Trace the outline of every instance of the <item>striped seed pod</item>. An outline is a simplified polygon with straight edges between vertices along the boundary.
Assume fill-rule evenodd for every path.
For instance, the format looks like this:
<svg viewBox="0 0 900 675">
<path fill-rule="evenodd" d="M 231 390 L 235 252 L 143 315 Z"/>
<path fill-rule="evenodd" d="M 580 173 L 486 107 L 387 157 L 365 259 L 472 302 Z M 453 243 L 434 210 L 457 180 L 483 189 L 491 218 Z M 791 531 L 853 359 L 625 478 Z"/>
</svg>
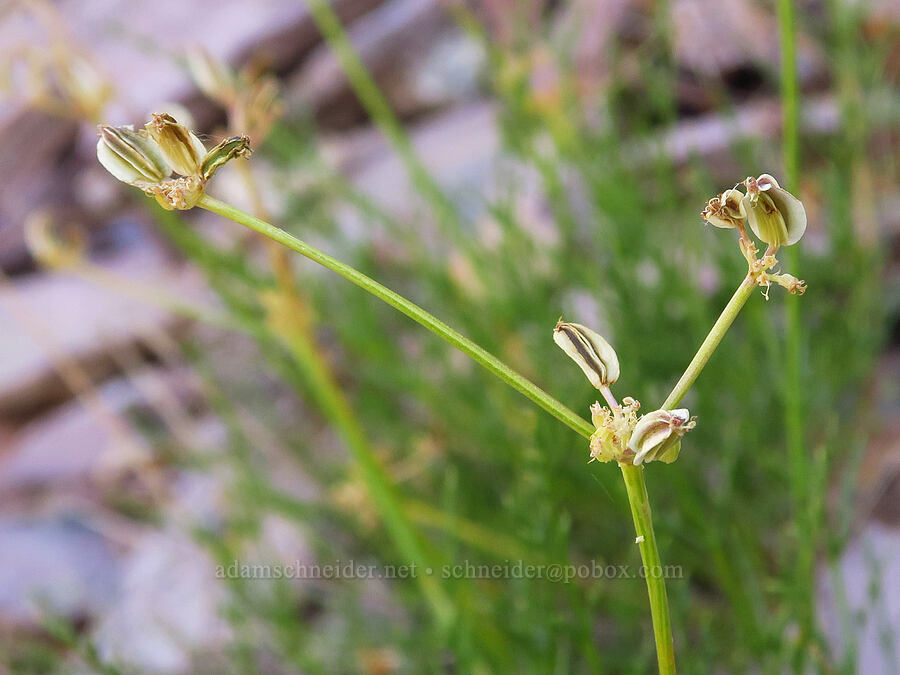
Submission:
<svg viewBox="0 0 900 675">
<path fill-rule="evenodd" d="M 553 337 L 554 341 L 582 370 L 595 388 L 602 389 L 617 381 L 620 373 L 618 359 L 615 351 L 605 339 L 595 332 L 581 324 L 564 322 L 560 319 L 555 327 Z"/>
</svg>

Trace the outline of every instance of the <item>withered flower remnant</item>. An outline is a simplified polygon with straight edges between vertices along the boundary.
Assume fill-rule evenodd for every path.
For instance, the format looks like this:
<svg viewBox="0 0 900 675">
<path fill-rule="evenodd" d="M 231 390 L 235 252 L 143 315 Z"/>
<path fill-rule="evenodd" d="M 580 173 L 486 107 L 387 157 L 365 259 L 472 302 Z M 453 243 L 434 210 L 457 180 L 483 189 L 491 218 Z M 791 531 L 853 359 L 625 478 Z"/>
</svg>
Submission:
<svg viewBox="0 0 900 675">
<path fill-rule="evenodd" d="M 643 415 L 638 421 L 629 440 L 628 447 L 634 454 L 633 464 L 637 466 L 650 461 L 658 460 L 668 463 L 675 461 L 679 453 L 682 436 L 695 427 L 696 423 L 687 409 L 677 409 L 673 410 L 657 410 Z"/>
</svg>

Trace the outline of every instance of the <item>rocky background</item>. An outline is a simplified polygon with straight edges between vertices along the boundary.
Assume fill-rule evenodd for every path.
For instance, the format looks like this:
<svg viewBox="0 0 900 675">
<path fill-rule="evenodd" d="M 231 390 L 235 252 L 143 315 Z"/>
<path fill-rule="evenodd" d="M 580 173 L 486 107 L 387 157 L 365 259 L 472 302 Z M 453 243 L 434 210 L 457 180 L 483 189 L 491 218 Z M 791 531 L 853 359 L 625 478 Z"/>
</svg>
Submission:
<svg viewBox="0 0 900 675">
<path fill-rule="evenodd" d="M 198 271 L 185 264 L 93 159 L 93 131 L 83 123 L 39 110 L 13 78 L 0 107 L 0 549 L 0 631 L 7 643 L 44 633 L 42 617 L 48 609 L 90 629 L 100 653 L 147 672 L 189 672 L 193 655 L 227 641 L 230 628 L 218 612 L 226 590 L 209 572 L 213 563 L 190 535 L 191 524 L 215 519 L 233 475 L 159 464 L 141 430 L 141 417 L 158 418 L 185 445 L 221 453 L 223 422 L 209 411 L 204 384 L 184 361 L 177 340 L 188 332 L 202 340 L 205 329 L 171 309 L 177 303 L 218 311 L 215 297 Z M 370 121 L 304 6 L 287 0 L 157 0 L 139 11 L 127 0 L 55 1 L 59 29 L 90 50 L 116 88 L 113 124 L 137 122 L 167 101 L 188 107 L 200 131 L 212 133 L 223 121 L 220 112 L 197 92 L 175 55 L 199 42 L 234 66 L 259 62 L 280 77 L 288 110 L 304 109 L 320 130 L 322 151 L 347 179 L 389 214 L 410 217 L 409 184 L 401 164 Z M 333 0 L 355 46 L 412 136 L 417 152 L 443 186 L 479 185 L 500 144 L 496 107 L 482 87 L 486 54 L 456 23 L 441 0 Z M 672 5 L 674 50 L 679 66 L 678 124 L 656 140 L 681 162 L 698 156 L 725 179 L 735 172 L 730 147 L 736 138 L 770 138 L 780 126 L 780 102 L 761 73 L 779 58 L 773 15 L 750 0 L 676 0 Z M 900 628 L 900 355 L 896 333 L 870 383 L 881 417 L 864 461 L 858 501 L 859 541 L 844 554 L 850 604 L 863 602 L 870 582 L 864 558 L 874 549 L 886 563 L 881 580 L 893 631 Z M 560 32 L 576 20 L 583 29 L 577 50 L 582 87 L 604 87 L 611 75 L 605 56 L 612 36 L 638 32 L 644 17 L 640 0 L 578 0 L 540 8 Z M 91 273 L 50 271 L 37 264 L 25 241 L 24 224 L 38 212 L 88 226 Z M 805 131 L 823 134 L 835 128 L 839 114 L 821 51 L 806 37 L 798 49 Z M 0 46 L 11 64 L 27 49 L 60 38 L 13 3 L 0 4 Z M 900 277 L 900 193 L 894 192 L 862 218 L 891 245 L 888 287 Z M 286 561 L 311 558 L 301 536 L 272 516 L 259 545 L 278 551 Z M 886 0 L 866 4 L 872 32 L 898 29 L 900 4 Z M 478 0 L 477 13 L 502 41 L 507 0 Z M 251 367 L 252 353 L 240 343 L 209 339 L 236 371 Z M 736 104 L 731 120 L 723 118 L 705 82 L 721 78 Z M 261 430 L 259 440 L 299 494 L 305 480 L 280 459 L 278 444 Z M 235 231 L 207 214 L 194 214 L 195 226 L 217 237 L 232 237 Z M 158 514 L 144 521 L 122 515 L 130 504 L 154 504 Z M 555 73 L 535 69 L 535 86 L 553 89 Z M 864 654 L 879 657 L 874 633 L 862 639 Z M 364 229 L 348 217 L 345 227 L 363 237 Z M 724 32 L 733 39 L 709 42 L 703 37 Z M 267 195 L 276 214 L 281 207 L 275 194 Z M 295 401 L 276 402 L 290 411 Z"/>
</svg>

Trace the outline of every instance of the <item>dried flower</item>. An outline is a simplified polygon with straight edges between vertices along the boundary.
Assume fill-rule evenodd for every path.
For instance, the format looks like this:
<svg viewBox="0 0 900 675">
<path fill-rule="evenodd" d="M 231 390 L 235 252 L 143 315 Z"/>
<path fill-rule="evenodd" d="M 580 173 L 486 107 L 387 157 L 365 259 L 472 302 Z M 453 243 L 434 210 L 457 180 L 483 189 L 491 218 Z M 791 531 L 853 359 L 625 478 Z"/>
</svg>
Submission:
<svg viewBox="0 0 900 675">
<path fill-rule="evenodd" d="M 782 189 L 774 178 L 768 174 L 763 174 L 756 178 L 749 178 L 745 181 L 748 191 L 742 202 L 750 227 L 759 239 L 768 244 L 775 247 L 795 244 L 803 235 L 807 225 L 807 217 L 802 202 L 786 190 Z"/>
<path fill-rule="evenodd" d="M 637 412 L 641 403 L 627 396 L 623 401 L 622 407 L 614 411 L 596 401 L 590 408 L 592 421 L 596 428 L 590 439 L 590 461 L 608 462 L 613 461 L 630 461 L 630 454 L 627 448 L 633 429 L 637 423 Z"/>
<path fill-rule="evenodd" d="M 688 431 L 694 428 L 696 424 L 687 409 L 676 409 L 674 410 L 657 410 L 642 416 L 636 425 L 628 443 L 628 449 L 634 453 L 633 465 L 637 466 L 643 463 L 658 460 L 668 463 L 675 461 L 680 450 L 681 437 Z"/>
<path fill-rule="evenodd" d="M 607 387 L 618 379 L 620 373 L 618 359 L 614 350 L 605 339 L 595 332 L 581 324 L 564 322 L 560 320 L 555 326 L 553 336 L 554 342 L 574 360 L 582 370 L 595 388 L 600 389 Z"/>
</svg>

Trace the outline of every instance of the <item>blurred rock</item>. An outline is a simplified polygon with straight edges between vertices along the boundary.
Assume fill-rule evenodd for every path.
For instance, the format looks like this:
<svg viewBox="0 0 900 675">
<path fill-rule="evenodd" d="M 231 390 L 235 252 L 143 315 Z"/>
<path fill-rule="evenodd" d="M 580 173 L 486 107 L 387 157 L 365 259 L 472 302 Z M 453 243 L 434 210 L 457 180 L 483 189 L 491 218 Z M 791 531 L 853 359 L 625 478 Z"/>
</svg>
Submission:
<svg viewBox="0 0 900 675">
<path fill-rule="evenodd" d="M 489 175 L 489 170 L 499 151 L 499 136 L 496 126 L 495 107 L 488 102 L 475 102 L 432 117 L 427 122 L 412 128 L 410 134 L 416 152 L 433 177 L 458 198 L 457 202 L 461 208 L 483 199 L 484 184 Z M 417 193 L 412 187 L 402 162 L 377 133 L 365 132 L 343 140 L 337 139 L 327 149 L 360 189 L 389 212 L 402 218 L 407 217 L 422 207 L 410 200 L 410 195 Z"/>
<path fill-rule="evenodd" d="M 444 105 L 472 98 L 477 90 L 477 81 L 484 59 L 481 48 L 463 34 L 451 21 L 439 0 L 391 0 L 385 4 L 353 22 L 348 29 L 349 38 L 396 114 L 405 118 Z M 313 51 L 297 75 L 287 83 L 289 108 L 298 103 L 311 108 L 322 126 L 328 129 L 346 128 L 364 120 L 367 115 L 353 92 L 339 60 L 329 45 L 323 43 Z"/>
<path fill-rule="evenodd" d="M 224 584 L 215 577 L 215 565 L 204 550 L 186 534 L 174 528 L 147 534 L 124 560 L 121 578 L 121 590 L 114 608 L 102 617 L 94 634 L 96 645 L 102 659 L 146 673 L 176 673 L 189 672 L 193 654 L 207 650 L 218 651 L 230 637 L 230 628 L 220 612 L 227 596 Z"/>
<path fill-rule="evenodd" d="M 26 250 L 22 226 L 28 215 L 38 204 L 58 204 L 72 198 L 67 178 L 69 171 L 64 160 L 71 149 L 78 125 L 71 121 L 36 113 L 8 109 L 4 112 L 0 111 L 0 184 L 4 185 L 0 193 L 0 268 L 8 273 L 17 273 L 31 268 L 31 262 Z"/>
<path fill-rule="evenodd" d="M 86 407 L 82 401 L 72 401 L 64 404 L 38 417 L 4 440 L 0 457 L 0 503 L 7 504 L 18 496 L 32 495 L 39 492 L 59 494 L 67 490 L 83 491 L 89 495 L 94 491 L 86 489 L 111 477 L 138 460 L 147 461 L 149 454 L 127 455 L 129 448 L 120 447 L 123 439 L 113 435 L 105 419 L 99 419 L 94 409 Z M 172 402 L 186 412 L 196 407 L 197 392 L 190 389 L 188 373 L 182 370 L 168 371 L 157 368 L 147 368 L 130 376 L 111 381 L 98 388 L 99 398 L 107 413 L 118 418 L 131 444 L 143 447 L 143 439 L 138 431 L 129 427 L 126 421 L 129 413 L 144 410 L 162 417 L 157 411 Z M 220 445 L 221 437 L 210 436 L 211 429 L 197 427 L 185 418 L 190 425 L 188 443 L 191 447 L 179 448 L 184 452 L 215 443 Z M 152 392 L 163 387 L 172 400 L 164 403 Z"/>
<path fill-rule="evenodd" d="M 102 287 L 66 273 L 41 275 L 18 279 L 12 284 L 0 289 L 0 312 L 5 328 L 0 334 L 0 417 L 20 417 L 69 397 L 71 393 L 58 376 L 48 352 L 48 347 L 76 359 L 98 382 L 118 370 L 108 352 L 136 343 L 142 334 L 164 327 L 172 329 L 181 323 L 170 313 L 147 301 L 142 301 L 127 294 L 129 281 L 165 293 L 186 303 L 204 303 L 209 296 L 196 270 L 171 265 L 161 249 L 148 246 L 143 246 L 108 262 L 104 268 L 125 280 L 119 284 L 123 289 Z"/>
<path fill-rule="evenodd" d="M 780 58 L 778 26 L 775 14 L 767 8 L 749 0 L 676 0 L 671 7 L 676 58 L 683 67 L 695 73 L 710 77 L 739 78 L 742 71 L 751 77 L 761 77 L 770 64 L 777 64 Z M 797 61 L 798 73 L 801 83 L 809 83 L 821 78 L 825 73 L 825 58 L 815 44 L 801 33 L 798 37 Z M 736 87 L 741 82 L 732 82 Z M 759 75 L 752 75 L 754 69 Z"/>
<path fill-rule="evenodd" d="M 0 621 L 8 626 L 35 627 L 48 615 L 60 615 L 70 619 L 79 619 L 95 615 L 110 605 L 119 589 L 119 575 L 112 545 L 103 537 L 72 518 L 56 518 L 52 519 L 3 517 L 0 521 Z"/>
<path fill-rule="evenodd" d="M 859 534 L 830 569 L 822 569 L 819 578 L 820 599 L 819 606 L 819 619 L 823 626 L 830 644 L 838 655 L 853 654 L 856 658 L 852 671 L 859 673 L 895 673 L 900 659 L 900 647 L 895 639 L 885 640 L 885 636 L 900 635 L 900 530 L 872 523 Z"/>
</svg>

